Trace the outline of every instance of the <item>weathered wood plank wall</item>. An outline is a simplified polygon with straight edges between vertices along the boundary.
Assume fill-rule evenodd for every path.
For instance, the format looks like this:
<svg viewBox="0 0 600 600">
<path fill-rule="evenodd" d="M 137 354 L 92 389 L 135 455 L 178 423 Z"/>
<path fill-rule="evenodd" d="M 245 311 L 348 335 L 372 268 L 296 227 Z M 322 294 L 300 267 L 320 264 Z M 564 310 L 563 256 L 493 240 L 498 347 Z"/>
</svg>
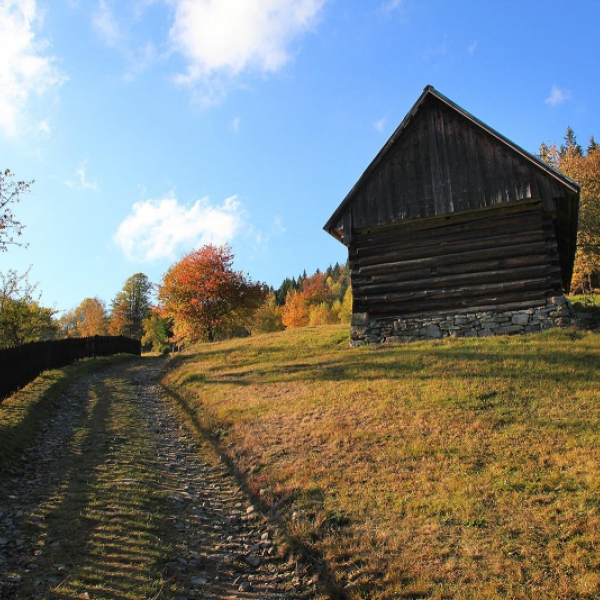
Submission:
<svg viewBox="0 0 600 600">
<path fill-rule="evenodd" d="M 463 116 L 432 99 L 426 100 L 420 117 L 408 125 L 406 131 L 385 160 L 379 162 L 374 171 L 364 184 L 355 190 L 351 205 L 345 208 L 352 213 L 353 228 L 364 228 L 404 219 L 426 218 L 466 210 L 472 210 L 532 198 L 540 198 L 548 212 L 554 211 L 554 200 L 563 196 L 565 192 L 559 183 L 507 146 L 501 144 L 486 131 L 471 126 Z M 342 214 L 335 228 L 345 229 Z"/>
<path fill-rule="evenodd" d="M 544 212 L 540 200 L 504 205 L 474 213 L 464 213 L 370 229 L 355 230 L 349 255 L 352 272 L 353 312 L 366 312 L 370 315 L 411 316 L 463 308 L 475 310 L 479 307 L 520 303 L 526 306 L 561 292 L 561 272 L 555 233 L 551 217 Z"/>
</svg>

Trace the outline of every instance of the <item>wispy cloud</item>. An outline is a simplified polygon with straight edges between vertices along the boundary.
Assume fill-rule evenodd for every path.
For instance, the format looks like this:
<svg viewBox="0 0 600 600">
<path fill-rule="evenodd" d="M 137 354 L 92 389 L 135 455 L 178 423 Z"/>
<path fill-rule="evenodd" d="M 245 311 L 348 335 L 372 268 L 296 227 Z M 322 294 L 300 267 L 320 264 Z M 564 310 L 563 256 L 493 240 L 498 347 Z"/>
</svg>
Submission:
<svg viewBox="0 0 600 600">
<path fill-rule="evenodd" d="M 146 39 L 147 31 L 139 26 L 143 19 L 145 11 L 159 0 L 139 0 L 133 4 L 121 3 L 116 3 L 112 0 L 98 0 L 98 4 L 91 17 L 92 25 L 98 37 L 103 44 L 121 54 L 128 65 L 123 76 L 125 80 L 130 81 L 157 62 L 162 57 L 154 41 Z"/>
<path fill-rule="evenodd" d="M 42 120 L 38 122 L 37 127 L 38 132 L 48 135 L 51 133 L 51 128 L 47 120 Z"/>
<path fill-rule="evenodd" d="M 404 1 L 405 0 L 389 0 L 381 6 L 381 10 L 385 12 L 390 12 L 398 8 Z"/>
<path fill-rule="evenodd" d="M 35 101 L 57 90 L 68 79 L 57 66 L 55 57 L 50 54 L 48 41 L 39 37 L 37 33 L 42 21 L 35 0 L 3 0 L 0 4 L 0 131 L 9 137 L 15 137 L 28 129 L 49 132 L 48 122 L 33 113 Z"/>
<path fill-rule="evenodd" d="M 230 86 L 244 73 L 253 72 L 265 74 L 277 71 L 290 61 L 294 54 L 292 43 L 315 26 L 325 0 L 235 0 L 173 0 L 176 6 L 174 22 L 170 30 L 170 38 L 173 50 L 181 54 L 187 62 L 186 70 L 176 77 L 177 83 L 195 90 L 201 103 L 209 104 L 220 100 Z"/>
<path fill-rule="evenodd" d="M 235 133 L 239 133 L 241 123 L 241 119 L 240 117 L 236 117 L 230 122 L 229 126 L 230 130 L 234 132 Z"/>
<path fill-rule="evenodd" d="M 78 191 L 88 191 L 99 192 L 99 187 L 96 180 L 90 181 L 87 178 L 86 172 L 87 160 L 83 160 L 75 171 L 76 175 L 74 178 L 65 180 L 65 185 L 71 189 Z"/>
<path fill-rule="evenodd" d="M 467 48 L 469 54 L 473 55 L 475 52 L 478 46 L 478 40 L 474 40 L 471 45 Z"/>
<path fill-rule="evenodd" d="M 445 56 L 447 52 L 447 40 L 445 36 L 442 41 L 438 44 L 434 45 L 430 43 L 427 47 L 422 56 L 423 60 L 426 61 L 430 60 L 434 58 L 441 57 Z"/>
<path fill-rule="evenodd" d="M 190 206 L 180 204 L 174 194 L 170 193 L 164 197 L 156 200 L 151 199 L 135 203 L 129 216 L 120 224 L 114 237 L 115 241 L 128 259 L 133 261 L 150 262 L 164 258 L 174 259 L 179 251 L 198 247 L 207 243 L 222 244 L 231 241 L 242 228 L 244 212 L 236 195 L 226 199 L 219 205 L 212 205 L 208 196 L 200 199 Z"/>
<path fill-rule="evenodd" d="M 283 224 L 283 219 L 280 215 L 276 215 L 273 219 L 272 232 L 274 235 L 278 236 L 283 234 L 286 230 L 286 229 Z"/>
<path fill-rule="evenodd" d="M 569 91 L 561 90 L 555 83 L 552 87 L 550 94 L 545 100 L 545 103 L 552 106 L 556 106 L 561 104 L 570 99 L 571 95 Z"/>
<path fill-rule="evenodd" d="M 104 0 L 100 0 L 97 8 L 92 17 L 92 23 L 101 40 L 109 47 L 117 47 L 122 39 L 122 34 L 118 23 L 112 9 Z"/>
<path fill-rule="evenodd" d="M 383 117 L 373 123 L 374 128 L 379 132 L 383 132 L 387 119 L 387 117 Z"/>
</svg>

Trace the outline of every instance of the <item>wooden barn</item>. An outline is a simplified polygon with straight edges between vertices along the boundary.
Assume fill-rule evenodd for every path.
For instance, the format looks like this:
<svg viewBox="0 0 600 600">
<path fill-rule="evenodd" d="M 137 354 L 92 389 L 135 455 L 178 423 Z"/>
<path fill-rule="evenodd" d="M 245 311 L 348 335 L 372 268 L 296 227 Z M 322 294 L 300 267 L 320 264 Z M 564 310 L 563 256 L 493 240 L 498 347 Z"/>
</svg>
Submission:
<svg viewBox="0 0 600 600">
<path fill-rule="evenodd" d="M 490 335 L 534 330 L 569 324 L 569 309 L 563 294 L 569 290 L 575 254 L 580 187 L 473 116 L 429 85 L 323 228 L 348 247 L 354 299 L 352 337 L 354 343 L 413 339 L 451 335 Z"/>
</svg>

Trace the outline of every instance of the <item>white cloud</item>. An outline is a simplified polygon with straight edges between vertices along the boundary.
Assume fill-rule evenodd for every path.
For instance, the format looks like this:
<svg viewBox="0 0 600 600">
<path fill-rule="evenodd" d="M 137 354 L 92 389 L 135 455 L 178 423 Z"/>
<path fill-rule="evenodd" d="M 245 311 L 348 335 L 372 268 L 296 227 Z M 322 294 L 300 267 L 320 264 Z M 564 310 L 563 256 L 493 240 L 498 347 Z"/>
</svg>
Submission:
<svg viewBox="0 0 600 600">
<path fill-rule="evenodd" d="M 32 106 L 33 101 L 57 89 L 67 78 L 56 66 L 56 59 L 48 53 L 49 43 L 38 37 L 36 31 L 41 21 L 36 0 L 0 0 L 0 131 L 10 137 L 15 137 L 26 130 L 24 115 Z M 43 122 L 28 126 L 36 130 L 49 130 L 48 123 L 40 119 Z M 37 120 L 30 117 L 29 122 Z"/>
<path fill-rule="evenodd" d="M 478 46 L 478 40 L 474 40 L 472 44 L 468 47 L 468 53 L 472 55 L 473 54 L 474 54 Z"/>
<path fill-rule="evenodd" d="M 229 83 L 244 72 L 252 71 L 265 74 L 279 70 L 291 59 L 293 52 L 290 48 L 293 41 L 313 27 L 325 0 L 214 0 L 174 0 L 176 6 L 175 19 L 170 31 L 170 38 L 173 49 L 181 53 L 187 61 L 187 69 L 175 79 L 180 84 L 199 89 L 204 102 L 209 103 L 218 100 Z"/>
<path fill-rule="evenodd" d="M 383 117 L 373 123 L 374 128 L 379 132 L 383 132 L 387 118 Z"/>
<path fill-rule="evenodd" d="M 560 105 L 570 98 L 570 91 L 561 90 L 557 85 L 553 85 L 549 96 L 545 99 L 545 103 L 554 106 Z"/>
<path fill-rule="evenodd" d="M 104 0 L 100 0 L 98 7 L 92 18 L 93 25 L 96 31 L 105 44 L 110 47 L 117 47 L 122 37 L 119 25 L 111 9 Z"/>
<path fill-rule="evenodd" d="M 240 128 L 241 121 L 241 117 L 235 117 L 230 123 L 229 127 L 234 133 L 238 133 Z"/>
<path fill-rule="evenodd" d="M 92 191 L 97 193 L 99 191 L 99 187 L 97 181 L 88 181 L 85 170 L 87 165 L 87 160 L 83 160 L 76 170 L 76 178 L 64 181 L 66 186 L 77 191 Z"/>
<path fill-rule="evenodd" d="M 198 200 L 190 207 L 180 205 L 174 194 L 170 193 L 161 199 L 140 201 L 133 205 L 131 214 L 120 224 L 114 238 L 128 259 L 135 261 L 150 262 L 163 258 L 174 259 L 178 251 L 197 247 L 210 243 L 220 245 L 231 241 L 242 227 L 243 221 L 243 212 L 241 204 L 235 195 L 225 199 L 221 205 L 213 206 L 207 197 Z"/>
</svg>

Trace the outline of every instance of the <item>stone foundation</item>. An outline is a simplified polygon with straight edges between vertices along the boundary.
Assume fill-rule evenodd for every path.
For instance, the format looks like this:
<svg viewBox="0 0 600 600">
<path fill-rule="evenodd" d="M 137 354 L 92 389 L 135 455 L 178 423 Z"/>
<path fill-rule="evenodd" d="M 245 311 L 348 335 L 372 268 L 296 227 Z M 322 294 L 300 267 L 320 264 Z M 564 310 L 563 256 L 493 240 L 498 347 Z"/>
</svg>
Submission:
<svg viewBox="0 0 600 600">
<path fill-rule="evenodd" d="M 497 311 L 491 310 L 469 312 L 453 315 L 445 315 L 411 318 L 369 317 L 367 313 L 356 313 L 352 315 L 351 328 L 351 346 L 361 346 L 367 344 L 374 344 L 439 339 L 446 337 L 479 337 L 530 333 L 558 327 L 566 327 L 577 324 L 577 319 L 567 299 L 563 295 L 550 298 L 541 306 L 526 309 Z"/>
</svg>

